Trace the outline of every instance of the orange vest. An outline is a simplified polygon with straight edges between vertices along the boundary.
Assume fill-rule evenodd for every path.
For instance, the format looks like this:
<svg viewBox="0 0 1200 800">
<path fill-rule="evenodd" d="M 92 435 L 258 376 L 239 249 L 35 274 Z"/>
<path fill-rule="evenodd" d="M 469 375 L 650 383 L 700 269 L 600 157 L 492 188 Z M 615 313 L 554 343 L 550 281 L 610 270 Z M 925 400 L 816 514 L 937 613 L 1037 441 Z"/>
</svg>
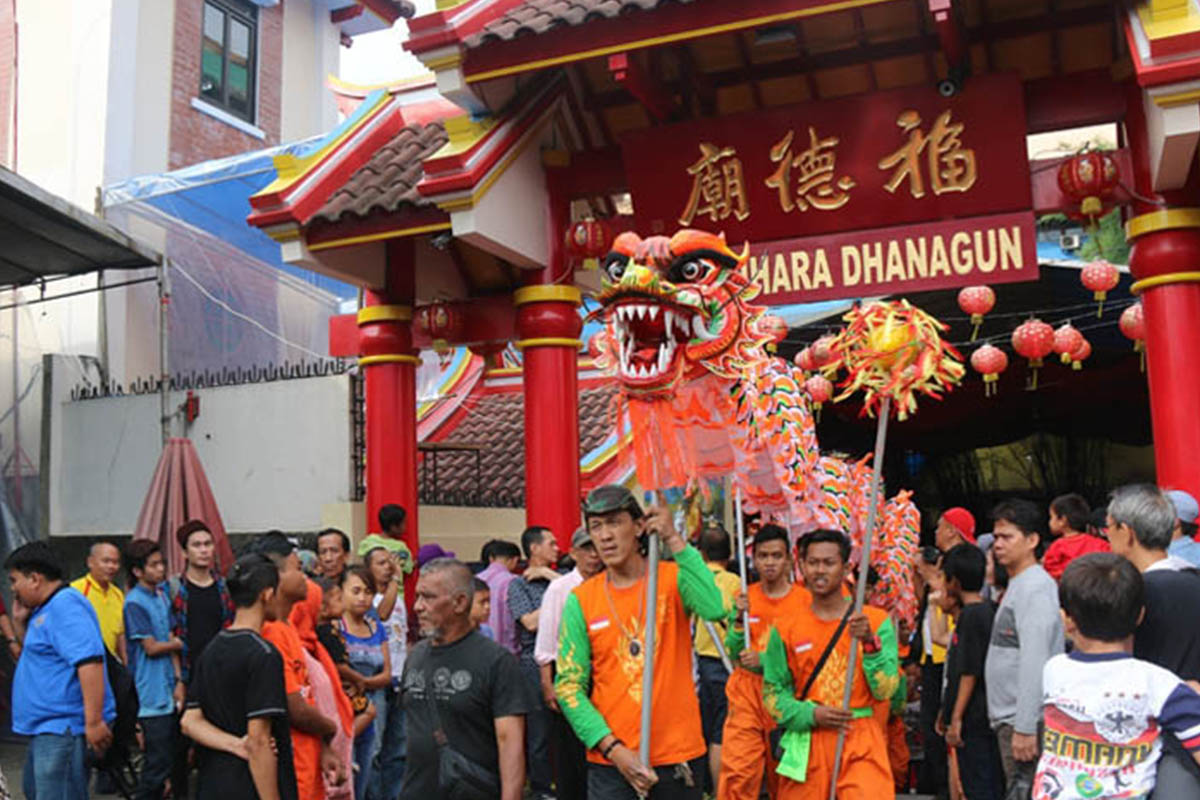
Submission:
<svg viewBox="0 0 1200 800">
<path fill-rule="evenodd" d="M 750 585 L 747 594 L 749 605 L 748 621 L 749 625 L 748 647 L 760 653 L 766 650 L 771 628 L 798 616 L 802 609 L 808 609 L 811 605 L 811 594 L 801 585 L 793 584 L 787 594 L 779 598 L 768 598 L 761 581 Z"/>
<path fill-rule="evenodd" d="M 605 572 L 586 580 L 575 591 L 587 626 L 591 652 L 592 703 L 608 724 L 614 736 L 635 752 L 639 749 L 645 635 L 644 580 L 621 590 L 608 584 Z M 692 669 L 692 637 L 689 622 L 677 585 L 677 564 L 662 563 L 659 568 L 651 747 L 651 764 L 657 766 L 683 763 L 706 753 Z M 599 764 L 610 763 L 593 750 L 588 752 L 589 761 Z"/>
<path fill-rule="evenodd" d="M 840 617 L 832 620 L 819 619 L 811 610 L 811 604 L 807 604 L 790 620 L 781 620 L 778 629 L 787 649 L 788 660 L 798 698 L 808 680 L 811 672 L 840 623 Z M 824 705 L 841 707 L 851 643 L 858 647 L 861 643 L 851 637 L 847 628 L 842 634 L 805 699 Z M 876 702 L 864 677 L 862 669 L 863 660 L 860 648 L 852 685 L 851 708 L 871 708 Z M 873 631 L 889 616 L 884 610 L 865 605 L 864 609 Z"/>
</svg>

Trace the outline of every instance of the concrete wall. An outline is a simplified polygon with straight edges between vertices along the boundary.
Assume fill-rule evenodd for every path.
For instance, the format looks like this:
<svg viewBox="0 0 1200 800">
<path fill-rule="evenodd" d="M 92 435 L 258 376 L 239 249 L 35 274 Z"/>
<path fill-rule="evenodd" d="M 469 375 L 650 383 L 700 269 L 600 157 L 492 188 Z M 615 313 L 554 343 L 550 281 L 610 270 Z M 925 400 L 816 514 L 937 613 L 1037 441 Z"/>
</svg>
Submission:
<svg viewBox="0 0 1200 800">
<path fill-rule="evenodd" d="M 188 432 L 197 450 L 229 532 L 255 532 L 275 528 L 299 533 L 319 529 L 329 505 L 348 502 L 352 497 L 351 388 L 348 375 L 197 390 L 201 414 Z M 151 394 L 70 402 L 66 364 L 58 363 L 50 371 L 49 425 L 45 427 L 43 475 L 48 534 L 55 536 L 129 534 L 133 530 L 160 453 L 159 397 Z M 185 393 L 174 393 L 169 406 L 173 411 L 184 401 Z"/>
<path fill-rule="evenodd" d="M 283 141 L 294 141 L 332 130 L 337 124 L 337 107 L 333 94 L 324 88 L 326 77 L 337 72 L 339 61 L 339 29 L 330 23 L 330 13 L 323 3 L 310 0 L 291 0 L 284 6 L 283 29 L 283 85 L 281 135 Z"/>
</svg>

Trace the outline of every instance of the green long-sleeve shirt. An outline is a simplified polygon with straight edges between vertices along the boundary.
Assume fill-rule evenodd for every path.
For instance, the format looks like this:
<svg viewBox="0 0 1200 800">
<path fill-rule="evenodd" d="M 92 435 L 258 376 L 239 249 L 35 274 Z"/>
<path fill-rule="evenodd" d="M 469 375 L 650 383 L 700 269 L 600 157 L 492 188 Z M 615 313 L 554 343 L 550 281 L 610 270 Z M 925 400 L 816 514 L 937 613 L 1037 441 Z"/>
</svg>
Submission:
<svg viewBox="0 0 1200 800">
<path fill-rule="evenodd" d="M 814 728 L 814 713 L 818 703 L 811 700 L 801 700 L 796 697 L 796 685 L 788 660 L 787 646 L 777 628 L 772 628 L 767 647 L 761 658 L 764 674 L 763 694 L 765 707 L 780 727 L 799 732 Z M 881 646 L 876 653 L 863 653 L 859 667 L 873 697 L 878 700 L 893 700 L 900 683 L 899 660 L 895 630 L 890 618 L 886 616 L 874 630 Z M 823 649 L 828 642 L 821 642 L 817 645 Z M 809 680 L 806 674 L 802 680 Z"/>
<path fill-rule="evenodd" d="M 580 586 L 568 598 L 564 607 L 559 635 L 559 650 L 555 688 L 563 713 L 580 739 L 589 749 L 613 731 L 612 721 L 606 718 L 605 709 L 598 708 L 593 702 L 593 687 L 602 677 L 593 675 L 593 656 L 589 625 L 593 624 L 595 630 L 609 632 L 619 621 L 607 619 L 607 610 L 603 607 L 585 613 L 584 604 L 593 601 L 579 599 L 593 597 L 589 590 L 603 584 L 588 585 L 593 581 L 606 581 L 606 576 L 600 575 Z M 721 594 L 710 571 L 697 550 L 689 545 L 673 557 L 677 566 L 675 586 L 686 612 L 707 620 L 723 620 L 726 612 Z M 684 641 L 690 653 L 691 637 L 685 615 L 675 621 L 685 629 L 672 633 L 674 642 Z M 666 637 L 660 617 L 655 661 L 658 666 L 663 660 L 663 641 Z M 637 676 L 627 675 L 622 677 L 635 678 L 640 689 L 640 667 Z M 659 598 L 669 588 L 659 585 Z M 628 733 L 617 731 L 618 738 L 629 737 Z"/>
</svg>

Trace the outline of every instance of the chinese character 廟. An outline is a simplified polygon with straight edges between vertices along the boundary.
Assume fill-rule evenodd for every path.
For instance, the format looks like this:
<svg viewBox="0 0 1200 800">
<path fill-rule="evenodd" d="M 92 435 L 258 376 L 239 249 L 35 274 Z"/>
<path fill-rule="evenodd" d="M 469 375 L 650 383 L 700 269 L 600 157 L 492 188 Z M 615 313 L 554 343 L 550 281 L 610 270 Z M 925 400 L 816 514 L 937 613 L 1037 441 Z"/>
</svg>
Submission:
<svg viewBox="0 0 1200 800">
<path fill-rule="evenodd" d="M 832 151 L 839 141 L 837 137 L 819 138 L 814 128 L 809 126 L 810 146 L 793 158 L 791 151 L 793 132 L 789 131 L 784 138 L 775 144 L 770 151 L 771 160 L 779 164 L 776 170 L 765 182 L 767 186 L 778 190 L 780 205 L 784 212 L 789 212 L 798 206 L 801 211 L 806 211 L 811 207 L 820 210 L 834 210 L 846 204 L 850 198 L 849 191 L 857 184 L 847 175 L 834 180 L 836 154 Z M 797 170 L 795 192 L 791 191 L 791 174 L 793 169 Z"/>
<path fill-rule="evenodd" d="M 897 125 L 908 134 L 908 141 L 898 149 L 878 162 L 878 169 L 896 169 L 883 188 L 893 193 L 907 177 L 911 196 L 918 199 L 925 195 L 924 180 L 920 166 L 920 154 L 925 153 L 930 185 L 936 195 L 954 191 L 965 192 L 973 186 L 977 178 L 976 156 L 973 149 L 963 147 L 961 136 L 965 128 L 964 123 L 951 123 L 951 110 L 946 110 L 939 115 L 927 135 L 920 130 L 921 118 L 918 112 L 906 109 L 897 119 Z"/>
<path fill-rule="evenodd" d="M 687 171 L 693 178 L 692 189 L 684 211 L 679 219 L 681 224 L 689 226 L 696 215 L 707 215 L 713 223 L 726 219 L 732 214 L 740 221 L 749 217 L 750 211 L 741 162 L 734 147 L 719 148 L 709 143 L 700 143 L 702 156 Z"/>
</svg>

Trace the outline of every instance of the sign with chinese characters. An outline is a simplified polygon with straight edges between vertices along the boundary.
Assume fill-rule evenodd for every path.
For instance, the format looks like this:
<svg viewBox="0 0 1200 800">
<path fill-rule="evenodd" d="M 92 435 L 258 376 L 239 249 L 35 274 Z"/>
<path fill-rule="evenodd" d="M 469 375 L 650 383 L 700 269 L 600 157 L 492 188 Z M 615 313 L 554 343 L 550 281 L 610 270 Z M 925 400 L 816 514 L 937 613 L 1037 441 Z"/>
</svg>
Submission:
<svg viewBox="0 0 1200 800">
<path fill-rule="evenodd" d="M 751 245 L 746 269 L 747 279 L 760 285 L 762 292 L 755 302 L 770 305 L 917 292 L 971 285 L 1037 280 L 1038 274 L 1035 228 L 1032 212 L 1019 212 L 786 240 Z"/>
<path fill-rule="evenodd" d="M 668 234 L 683 226 L 723 231 L 732 245 L 939 220 L 1030 210 L 1031 188 L 1025 140 L 1026 126 L 1022 88 L 1015 73 L 972 77 L 958 96 L 943 97 L 932 87 L 914 87 L 658 127 L 630 134 L 621 141 L 638 229 L 645 234 Z"/>
</svg>

